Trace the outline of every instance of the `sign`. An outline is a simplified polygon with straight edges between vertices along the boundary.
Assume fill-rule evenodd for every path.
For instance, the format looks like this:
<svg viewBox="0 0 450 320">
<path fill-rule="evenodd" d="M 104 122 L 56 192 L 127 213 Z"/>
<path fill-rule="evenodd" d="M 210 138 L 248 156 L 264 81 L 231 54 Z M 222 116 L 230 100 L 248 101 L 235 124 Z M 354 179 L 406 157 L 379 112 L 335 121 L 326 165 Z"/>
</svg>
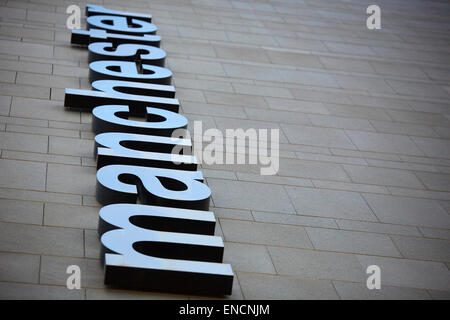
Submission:
<svg viewBox="0 0 450 320">
<path fill-rule="evenodd" d="M 191 153 L 171 154 L 174 147 L 179 146 L 184 150 L 193 150 L 190 139 L 170 137 L 175 130 L 187 128 L 188 120 L 179 113 L 179 102 L 175 97 L 175 89 L 171 84 L 172 72 L 164 67 L 166 55 L 160 47 L 161 38 L 156 35 L 157 27 L 151 23 L 151 15 L 110 10 L 97 5 L 87 5 L 86 11 L 88 30 L 72 30 L 71 44 L 88 46 L 89 78 L 94 90 L 66 89 L 64 105 L 69 109 L 93 112 L 92 128 L 95 133 L 95 154 L 97 161 L 97 175 L 96 198 L 104 207 L 100 209 L 98 230 L 101 243 L 101 258 L 105 271 L 105 284 L 115 287 L 135 289 L 214 295 L 231 295 L 234 275 L 230 265 L 222 263 L 224 248 L 222 238 L 214 236 L 215 218 L 209 207 L 211 191 L 203 181 L 202 172 L 197 170 L 197 160 Z M 133 121 L 130 117 L 141 117 L 147 121 Z"/>
</svg>

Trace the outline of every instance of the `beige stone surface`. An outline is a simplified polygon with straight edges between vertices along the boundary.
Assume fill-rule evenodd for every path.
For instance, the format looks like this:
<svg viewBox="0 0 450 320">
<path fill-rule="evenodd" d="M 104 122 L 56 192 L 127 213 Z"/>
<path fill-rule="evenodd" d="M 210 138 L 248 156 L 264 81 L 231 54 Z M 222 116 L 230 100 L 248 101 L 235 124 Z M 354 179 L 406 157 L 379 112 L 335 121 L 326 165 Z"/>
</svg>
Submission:
<svg viewBox="0 0 450 320">
<path fill-rule="evenodd" d="M 280 132 L 280 170 L 276 176 L 259 176 L 259 167 L 244 165 L 204 165 L 204 175 L 212 191 L 213 206 L 218 222 L 216 232 L 225 240 L 225 260 L 233 265 L 235 276 L 232 299 L 449 299 L 450 295 L 450 31 L 449 26 L 450 4 L 440 0 L 381 1 L 382 30 L 367 30 L 365 20 L 369 0 L 241 0 L 205 1 L 185 0 L 103 0 L 103 6 L 113 9 L 151 13 L 162 37 L 162 48 L 167 51 L 167 66 L 172 69 L 182 112 L 190 121 L 203 120 L 203 128 L 278 128 Z M 94 197 L 95 173 L 90 114 L 63 110 L 64 87 L 88 88 L 87 50 L 71 46 L 65 11 L 69 3 L 84 6 L 85 2 L 48 0 L 13 0 L 0 3 L 0 299 L 197 299 L 203 297 L 115 290 L 103 286 L 96 225 L 99 206 Z M 65 269 L 72 264 L 80 265 L 82 272 L 82 290 L 67 290 Z M 373 263 L 381 268 L 381 290 L 368 290 L 366 268 Z"/>
</svg>

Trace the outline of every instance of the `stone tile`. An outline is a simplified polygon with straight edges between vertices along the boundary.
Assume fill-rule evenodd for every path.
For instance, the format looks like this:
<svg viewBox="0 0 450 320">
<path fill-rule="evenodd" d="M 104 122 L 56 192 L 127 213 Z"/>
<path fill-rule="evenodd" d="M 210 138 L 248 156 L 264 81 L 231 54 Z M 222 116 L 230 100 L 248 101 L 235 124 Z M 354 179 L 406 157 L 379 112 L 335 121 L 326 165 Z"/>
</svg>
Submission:
<svg viewBox="0 0 450 320">
<path fill-rule="evenodd" d="M 0 83 L 0 94 L 6 95 L 10 95 L 20 97 L 27 97 L 32 98 L 47 99 L 50 95 L 50 88 L 41 87 L 15 84 L 4 83 Z"/>
<path fill-rule="evenodd" d="M 400 135 L 386 134 L 366 132 L 359 131 L 347 130 L 346 132 L 349 137 L 359 150 L 366 151 L 370 151 L 390 153 L 397 153 L 411 155 L 423 155 L 420 149 L 416 147 L 411 138 L 406 136 Z"/>
<path fill-rule="evenodd" d="M 224 69 L 227 76 L 239 78 L 260 80 L 280 82 L 284 80 L 281 73 L 278 69 L 258 66 L 247 65 L 233 64 L 223 63 L 222 65 Z"/>
<path fill-rule="evenodd" d="M 428 292 L 431 296 L 433 300 L 450 300 L 450 291 L 442 291 L 432 290 L 428 290 Z"/>
<path fill-rule="evenodd" d="M 391 236 L 391 238 L 394 242 L 399 251 L 401 252 L 404 257 L 412 259 L 430 260 L 437 261 L 444 261 L 442 262 L 450 261 L 450 241 L 446 240 L 428 239 L 409 237 Z"/>
<path fill-rule="evenodd" d="M 321 69 L 322 65 L 320 61 L 316 56 L 308 54 L 289 52 L 283 51 L 267 50 L 266 52 L 270 59 L 273 64 L 277 64 L 293 66 L 297 67 L 316 68 Z"/>
<path fill-rule="evenodd" d="M 0 282 L 0 298 L 7 300 L 21 300 L 25 299 L 30 300 L 47 300 L 84 299 L 84 290 L 69 290 L 65 287 L 53 286 L 36 285 L 26 284 L 12 283 Z"/>
<path fill-rule="evenodd" d="M 0 14 L 0 15 L 3 18 L 14 19 L 25 19 L 26 15 L 26 10 L 18 8 L 14 8 L 2 7 L 2 11 Z"/>
<path fill-rule="evenodd" d="M 440 203 L 443 208 L 447 210 L 448 213 L 450 213 L 450 201 L 441 201 Z"/>
<path fill-rule="evenodd" d="M 271 274 L 275 274 L 276 272 L 274 267 L 270 256 L 265 246 L 256 245 L 252 245 L 233 243 L 225 243 L 224 256 L 223 263 L 230 263 L 233 267 L 234 272 L 240 271 L 247 272 L 251 272 Z"/>
<path fill-rule="evenodd" d="M 213 75 L 224 76 L 225 74 L 221 65 L 221 64 L 215 62 L 211 62 L 195 60 L 191 60 L 175 58 L 171 57 L 168 66 L 173 72 L 184 72 L 189 73 Z"/>
<path fill-rule="evenodd" d="M 364 281 L 366 277 L 365 273 L 356 257 L 357 256 L 331 252 L 322 252 L 310 250 L 304 250 L 285 248 L 269 247 L 269 251 L 278 274 L 303 277 L 317 279 L 326 279 L 356 281 L 360 282 Z"/>
<path fill-rule="evenodd" d="M 339 299 L 330 281 L 318 280 L 313 280 L 297 278 L 268 275 L 245 273 L 239 273 L 238 275 L 240 283 L 245 299 L 255 299 L 262 300 L 271 299 L 275 300 L 292 299 L 301 299 L 303 300 L 310 299 L 314 300 L 319 299 Z"/>
<path fill-rule="evenodd" d="M 47 120 L 41 120 L 22 118 L 10 117 L 6 117 L 0 116 L 0 122 L 7 124 L 22 125 L 27 126 L 48 127 L 49 123 Z"/>
<path fill-rule="evenodd" d="M 327 162 L 345 164 L 366 165 L 367 165 L 367 160 L 359 158 L 353 157 L 343 157 L 337 156 L 331 155 L 333 156 L 321 154 L 312 154 L 308 153 L 296 152 L 296 154 L 297 158 L 305 160 Z"/>
<path fill-rule="evenodd" d="M 287 194 L 282 186 L 247 182 L 224 180 L 208 179 L 208 184 L 211 189 L 215 205 L 219 207 L 225 207 L 241 209 L 275 211 L 293 213 L 295 212 Z"/>
<path fill-rule="evenodd" d="M 322 154 L 327 155 L 331 155 L 330 148 L 311 146 L 298 145 L 288 144 L 281 144 L 282 148 L 287 150 L 308 153 Z"/>
<path fill-rule="evenodd" d="M 450 78 L 448 74 L 443 70 L 439 68 L 422 67 L 422 69 L 431 79 L 435 80 L 439 80 L 448 81 Z"/>
<path fill-rule="evenodd" d="M 66 20 L 66 18 L 63 14 L 59 13 L 48 12 L 44 12 L 36 10 L 29 10 L 27 16 L 27 20 L 34 21 L 45 22 L 54 24 L 59 25 L 64 25 Z"/>
<path fill-rule="evenodd" d="M 83 65 L 87 67 L 88 65 L 86 61 L 85 60 L 81 62 L 73 61 L 72 61 L 66 57 L 60 58 L 62 59 L 57 58 L 53 58 L 49 62 L 49 59 L 36 57 L 31 57 L 21 56 L 20 59 L 22 61 L 26 61 L 38 63 L 44 63 L 46 64 L 50 62 L 53 63 L 53 65 L 61 65 L 76 66 Z M 76 51 L 80 51 L 81 52 L 86 49 L 84 49 L 79 47 L 71 47 L 67 45 L 68 50 L 70 48 L 70 52 Z M 67 35 L 71 33 L 65 30 L 63 31 L 65 31 Z M 46 33 L 49 33 L 46 31 L 45 29 Z"/>
<path fill-rule="evenodd" d="M 28 161 L 9 160 L 5 159 L 0 159 L 0 187 L 15 188 L 21 188 L 31 190 L 45 191 L 45 183 L 46 167 L 44 163 L 40 163 Z"/>
<path fill-rule="evenodd" d="M 396 286 L 421 289 L 448 290 L 450 283 L 450 271 L 444 264 L 435 262 L 400 259 L 380 257 L 370 256 L 358 256 L 358 259 L 363 267 L 366 268 L 370 265 L 376 265 L 380 267 L 381 271 L 381 284 Z"/>
<path fill-rule="evenodd" d="M 95 196 L 82 195 L 82 204 L 86 206 L 94 206 L 98 208 L 100 208 L 102 205 L 96 200 Z"/>
<path fill-rule="evenodd" d="M 0 53 L 4 54 L 17 55 L 21 55 L 28 56 L 46 58 L 53 58 L 53 47 L 49 45 L 12 41 L 4 40 L 0 40 Z"/>
<path fill-rule="evenodd" d="M 215 45 L 214 48 L 218 58 L 228 59 L 233 60 L 247 61 L 262 62 L 270 62 L 266 52 L 262 50 L 254 48 L 250 48 L 239 46 L 219 46 Z"/>
<path fill-rule="evenodd" d="M 431 157 L 435 157 L 450 158 L 450 152 L 448 146 L 448 140 L 440 139 L 427 138 L 417 137 L 412 137 L 414 142 L 427 156 Z"/>
<path fill-rule="evenodd" d="M 31 201 L 35 201 L 46 202 L 44 201 L 59 203 L 78 204 L 82 204 L 82 197 L 78 195 L 74 195 L 58 193 L 46 192 L 28 190 L 3 188 L 0 187 L 0 198 L 5 198 L 10 199 Z"/>
<path fill-rule="evenodd" d="M 289 125 L 280 125 L 288 138 L 289 142 L 297 144 L 301 144 L 318 146 L 327 147 L 337 147 L 349 149 L 355 149 L 355 147 L 348 137 L 345 134 L 342 130 L 326 128 L 311 127 L 307 126 Z"/>
<path fill-rule="evenodd" d="M 364 197 L 367 201 L 380 221 L 386 223 L 390 223 L 441 228 L 450 228 L 450 218 L 446 211 L 441 207 L 437 201 L 433 200 L 402 197 L 395 197 L 383 195 L 373 195 L 365 194 Z"/>
<path fill-rule="evenodd" d="M 331 163 L 323 163 L 311 161 L 299 160 L 280 158 L 280 162 L 279 175 L 286 176 L 292 176 L 296 177 L 318 179 L 350 182 L 350 180 L 345 172 L 340 165 L 335 164 Z"/>
<path fill-rule="evenodd" d="M 352 118 L 357 118 L 373 120 L 383 120 L 390 121 L 391 119 L 385 110 L 378 108 L 357 106 L 351 105 L 337 104 L 333 101 L 332 103 L 328 103 L 328 102 L 324 104 L 329 114 L 337 116 Z"/>
<path fill-rule="evenodd" d="M 229 41 L 233 42 L 249 44 L 257 45 L 261 45 L 276 46 L 277 42 L 274 37 L 273 37 L 266 35 L 261 35 L 244 33 L 236 32 L 226 32 Z"/>
<path fill-rule="evenodd" d="M 385 111 L 388 113 L 393 109 L 398 110 L 396 109 L 403 110 L 411 110 L 410 101 L 408 100 L 404 100 L 390 97 L 386 97 L 385 95 L 381 96 L 377 95 L 378 96 L 373 96 L 365 94 L 352 94 L 350 97 L 351 100 L 355 105 L 362 106 L 389 109 Z"/>
<path fill-rule="evenodd" d="M 450 230 L 448 229 L 437 229 L 433 228 L 421 227 L 420 230 L 423 235 L 427 238 L 434 238 L 445 239 L 450 240 Z"/>
<path fill-rule="evenodd" d="M 5 222 L 11 222 L 33 224 L 42 224 L 43 218 L 43 204 L 38 202 L 28 201 L 24 201 L 5 199 L 0 199 L 0 221 Z"/>
<path fill-rule="evenodd" d="M 261 112 L 262 110 L 258 108 L 252 108 L 246 107 L 244 110 L 250 119 L 255 120 L 275 122 L 281 123 L 302 124 L 307 124 L 305 125 L 311 124 L 310 120 L 309 120 L 308 116 L 302 113 L 285 111 L 279 111 L 265 110 Z"/>
<path fill-rule="evenodd" d="M 38 226 L 21 224 L 5 223 L 0 223 L 0 250 L 10 252 L 19 252 L 35 254 L 45 254 L 81 257 L 83 254 L 83 234 L 82 230 Z"/>
<path fill-rule="evenodd" d="M 96 175 L 96 168 L 56 164 L 48 164 L 47 180 L 46 189 L 48 191 L 68 193 L 74 194 L 91 195 L 95 195 Z"/>
<path fill-rule="evenodd" d="M 18 72 L 16 79 L 16 83 L 21 84 L 42 86 L 46 87 L 67 88 L 79 88 L 79 82 L 78 78 L 72 77 L 66 77 L 55 75 L 48 75 L 32 73 Z"/>
<path fill-rule="evenodd" d="M 394 93 L 390 86 L 384 79 L 369 77 L 362 77 L 351 75 L 353 76 L 336 75 L 332 75 L 335 80 L 342 88 L 347 89 L 358 90 L 370 92 L 389 93 Z"/>
<path fill-rule="evenodd" d="M 177 53 L 182 52 L 185 54 L 190 55 L 210 57 L 215 57 L 216 55 L 214 48 L 212 45 L 204 43 L 196 43 L 193 46 L 191 41 L 183 41 L 175 40 L 175 37 L 164 36 L 162 44 L 162 48 L 167 52 L 172 53 Z M 160 25 L 158 22 L 158 26 L 160 30 Z"/>
<path fill-rule="evenodd" d="M 277 42 L 279 43 L 281 47 L 286 48 L 291 48 L 305 50 L 323 51 L 327 51 L 325 46 L 324 45 L 321 41 L 304 39 L 297 38 L 293 38 L 283 37 L 281 36 L 276 38 Z"/>
<path fill-rule="evenodd" d="M 361 253 L 384 256 L 401 257 L 390 238 L 386 235 L 362 232 L 337 230 L 307 227 L 306 229 L 309 237 L 313 244 L 315 249 L 339 252 Z"/>
<path fill-rule="evenodd" d="M 184 114 L 184 115 L 188 120 L 188 130 L 192 133 L 191 137 L 193 137 L 194 131 L 193 133 L 194 122 L 197 121 L 201 121 L 202 123 L 203 130 L 205 130 L 211 128 L 216 128 L 215 119 L 209 116 L 199 115 L 188 114 Z M 235 121 L 235 119 L 232 120 Z"/>
<path fill-rule="evenodd" d="M 389 159 L 392 160 L 401 160 L 405 162 L 435 165 L 441 165 L 448 166 L 450 163 L 450 161 L 445 159 L 441 159 L 425 157 L 415 156 L 400 156 L 396 159 Z"/>
<path fill-rule="evenodd" d="M 22 282 L 31 283 L 38 283 L 39 278 L 40 255 L 29 255 L 13 253 L 0 253 L 0 281 Z"/>
<path fill-rule="evenodd" d="M 323 64 L 326 69 L 346 71 L 347 72 L 351 71 L 354 72 L 369 73 L 373 73 L 373 69 L 369 62 L 364 60 L 348 59 L 346 58 L 336 57 L 320 56 L 319 58 L 321 63 Z"/>
<path fill-rule="evenodd" d="M 370 63 L 373 67 L 376 73 L 387 75 L 398 76 L 412 78 L 426 78 L 426 74 L 420 68 L 413 65 L 400 64 L 396 63 L 389 63 L 378 61 L 371 61 Z"/>
<path fill-rule="evenodd" d="M 345 300 L 429 300 L 430 297 L 425 290 L 406 288 L 388 286 L 381 284 L 381 289 L 377 290 L 378 289 L 369 290 L 365 284 L 346 282 L 334 281 L 333 283 L 340 297 Z"/>
<path fill-rule="evenodd" d="M 309 179 L 297 178 L 293 177 L 289 177 L 273 176 L 248 173 L 241 172 L 237 172 L 236 174 L 239 180 L 256 182 L 265 183 L 269 183 L 287 185 L 299 186 L 308 187 L 313 187 L 313 185 Z"/>
<path fill-rule="evenodd" d="M 78 228 L 97 229 L 98 223 L 98 213 L 99 209 L 96 207 L 82 206 L 66 205 L 60 204 L 48 203 L 45 204 L 44 217 L 44 225 L 55 226 Z"/>
<path fill-rule="evenodd" d="M 318 216 L 322 217 L 337 218 L 354 219 L 361 220 L 376 221 L 376 218 L 362 197 L 357 193 L 351 192 L 316 189 L 293 187 L 285 187 L 298 213 L 304 215 Z"/>
<path fill-rule="evenodd" d="M 266 100 L 268 104 L 270 109 L 286 111 L 298 112 L 309 113 L 326 114 L 330 113 L 326 109 L 321 102 L 306 101 L 300 100 L 286 99 L 266 97 Z"/>
<path fill-rule="evenodd" d="M 444 192 L 424 190 L 412 189 L 408 188 L 394 187 L 388 187 L 389 190 L 392 195 L 397 196 L 406 197 L 421 198 L 439 200 L 450 200 L 450 193 L 448 192 Z"/>
<path fill-rule="evenodd" d="M 16 76 L 16 72 L 10 71 L 0 70 L 0 76 L 1 82 L 3 82 L 14 83 L 15 81 Z"/>
<path fill-rule="evenodd" d="M 32 42 L 29 40 L 39 40 L 34 42 L 39 42 L 43 40 L 52 41 L 54 37 L 54 31 L 37 29 L 35 26 L 30 26 L 26 25 L 26 26 L 22 28 L 18 28 L 17 26 L 11 25 L 12 26 L 3 25 L 0 29 L 0 34 L 1 34 L 7 37 L 12 41 L 14 37 L 18 42 L 22 38 L 28 42 Z"/>
<path fill-rule="evenodd" d="M 346 165 L 342 165 L 351 178 L 353 182 L 360 183 L 393 186 L 405 187 L 412 188 L 421 189 L 424 187 L 421 183 L 416 177 L 415 175 L 407 171 L 394 169 L 380 168 L 364 166 Z"/>
<path fill-rule="evenodd" d="M 10 111 L 10 107 L 12 98 L 10 96 L 6 96 L 0 95 L 0 115 L 8 116 Z"/>
<path fill-rule="evenodd" d="M 193 82 L 192 79 L 187 79 L 179 76 L 172 80 L 175 84 L 176 88 L 187 88 L 203 90 L 207 90 L 223 92 L 233 92 L 233 88 L 231 84 L 224 79 L 223 81 L 217 81 L 197 79 Z"/>
<path fill-rule="evenodd" d="M 182 28 L 179 28 L 179 32 L 182 37 L 185 38 L 193 38 L 202 39 L 213 40 L 226 41 L 227 39 L 226 33 L 220 30 L 208 30 L 199 28 L 195 28 L 183 26 Z"/>
<path fill-rule="evenodd" d="M 83 123 L 70 122 L 54 121 L 52 120 L 48 121 L 48 127 L 53 128 L 72 130 L 78 130 L 84 132 L 92 131 L 91 130 L 91 119 L 92 115 L 89 113 L 81 113 Z M 86 118 L 89 114 L 89 120 L 86 119 Z"/>
<path fill-rule="evenodd" d="M 366 46 L 349 44 L 345 43 L 333 42 L 325 41 L 326 46 L 330 51 L 338 53 L 365 55 L 369 56 L 373 56 L 376 54 L 375 53 L 370 47 Z"/>
<path fill-rule="evenodd" d="M 247 106 L 261 108 L 266 108 L 266 104 L 265 100 L 261 97 L 250 95 L 244 95 L 219 92 L 205 91 L 204 93 L 206 100 L 210 103 L 233 105 Z"/>
<path fill-rule="evenodd" d="M 442 138 L 449 139 L 450 137 L 450 128 L 444 127 L 438 127 L 434 128 L 436 133 Z"/>
<path fill-rule="evenodd" d="M 402 110 L 387 110 L 391 118 L 399 122 L 413 123 L 420 124 L 431 125 L 435 126 L 438 125 L 449 126 L 449 121 L 441 114 L 431 113 L 429 109 L 427 112 L 421 112 Z"/>
<path fill-rule="evenodd" d="M 177 94 L 177 98 L 181 101 L 186 101 L 201 102 L 205 102 L 205 98 L 203 92 L 199 90 L 181 88 L 177 88 L 176 92 Z"/>
<path fill-rule="evenodd" d="M 47 152 L 48 138 L 44 136 L 39 136 L 31 134 L 20 133 L 6 132 L 0 132 L 0 148 L 3 149 L 18 151 L 26 151 L 33 152 L 46 153 Z"/>
<path fill-rule="evenodd" d="M 84 233 L 84 258 L 100 259 L 100 253 L 101 245 L 97 230 L 85 230 Z"/>
<path fill-rule="evenodd" d="M 450 94 L 443 90 L 440 86 L 436 84 L 432 84 L 415 82 L 395 80 L 387 80 L 390 86 L 394 89 L 396 93 L 403 95 L 407 95 L 424 97 L 441 98 L 448 98 Z"/>
<path fill-rule="evenodd" d="M 448 174 L 437 173 L 423 172 L 417 172 L 416 174 L 419 178 L 425 185 L 428 189 L 435 190 L 446 191 L 450 191 L 450 175 Z"/>
<path fill-rule="evenodd" d="M 68 44 L 64 46 L 54 46 L 54 57 L 58 59 L 63 59 L 71 61 L 77 61 L 75 62 L 81 61 L 85 62 L 86 60 L 86 50 L 85 48 L 77 47 L 70 47 Z"/>
<path fill-rule="evenodd" d="M 245 130 L 250 129 L 265 129 L 269 131 L 271 129 L 281 129 L 277 123 L 251 120 L 241 119 L 237 119 L 223 118 L 215 117 L 214 120 L 216 124 L 214 127 L 224 131 L 225 133 L 226 129 L 241 129 Z M 288 141 L 287 140 L 282 131 L 283 130 L 279 130 L 279 135 L 280 143 L 284 143 Z M 204 129 L 206 128 L 204 122 L 203 124 Z"/>
<path fill-rule="evenodd" d="M 254 221 L 251 211 L 245 210 L 240 210 L 224 208 L 212 207 L 210 207 L 210 211 L 213 211 L 216 217 L 222 218 L 233 219 Z"/>
<path fill-rule="evenodd" d="M 403 235 L 412 236 L 422 236 L 417 227 L 390 224 L 371 222 L 356 221 L 350 220 L 345 220 L 337 219 L 336 222 L 340 229 L 346 230 L 350 230 L 370 232 L 379 233 Z"/>
<path fill-rule="evenodd" d="M 4 150 L 1 156 L 6 159 L 13 159 L 20 160 L 35 161 L 53 163 L 80 165 L 81 164 L 80 157 L 76 157 L 60 155 L 45 154 L 16 151 L 12 151 Z"/>
<path fill-rule="evenodd" d="M 59 65 L 55 64 L 54 66 L 53 64 L 53 71 L 52 69 L 54 75 L 65 76 L 71 77 L 71 80 L 74 77 L 84 78 L 88 78 L 89 74 L 89 69 L 84 67 L 78 67 L 63 65 Z M 79 85 L 74 83 L 73 85 Z"/>
<path fill-rule="evenodd" d="M 313 184 L 316 188 L 331 189 L 347 191 L 362 192 L 369 193 L 373 193 L 390 194 L 388 188 L 381 186 L 370 185 L 353 183 L 341 182 L 328 181 L 320 180 L 312 180 Z"/>
<path fill-rule="evenodd" d="M 237 180 L 236 175 L 234 172 L 225 171 L 219 170 L 215 170 L 203 169 L 202 172 L 204 177 L 209 178 L 227 179 L 230 180 Z M 94 164 L 95 166 L 95 162 L 94 160 Z"/>
<path fill-rule="evenodd" d="M 368 131 L 375 131 L 371 124 L 368 120 L 362 119 L 354 119 L 339 117 L 324 115 L 317 115 L 309 114 L 308 117 L 311 121 L 313 125 L 323 127 L 328 127 L 342 129 L 346 129 Z"/>
<path fill-rule="evenodd" d="M 79 132 L 74 130 L 70 130 L 51 128 L 35 127 L 16 125 L 9 125 L 9 123 L 6 127 L 6 131 L 14 132 L 29 133 L 35 135 L 46 135 L 46 136 L 50 135 L 68 137 L 79 137 Z"/>
<path fill-rule="evenodd" d="M 299 88 L 293 88 L 289 90 L 291 91 L 295 98 L 322 102 L 327 103 L 353 104 L 351 98 L 350 100 L 350 95 L 344 92 L 336 92 L 324 91 L 316 89 L 317 90 L 312 90 L 312 88 L 303 89 Z"/>
<path fill-rule="evenodd" d="M 56 137 L 50 136 L 49 141 L 49 152 L 55 154 L 66 155 L 70 155 L 80 157 L 87 157 L 92 158 L 94 151 L 94 144 L 93 140 L 81 139 L 77 139 L 61 137 Z"/>
<path fill-rule="evenodd" d="M 283 82 L 295 83 L 296 84 L 316 86 L 323 87 L 334 88 L 338 88 L 340 87 L 338 83 L 334 78 L 334 77 L 328 74 L 324 73 L 314 72 L 299 70 L 282 70 L 282 78 Z"/>
<path fill-rule="evenodd" d="M 421 125 L 410 124 L 395 122 L 379 121 L 373 120 L 369 122 L 378 132 L 383 133 L 387 133 L 405 135 L 419 136 L 430 137 L 437 137 L 436 133 L 432 127 Z"/>
<path fill-rule="evenodd" d="M 69 111 L 65 110 L 62 102 L 45 100 L 14 97 L 12 102 L 11 111 L 12 116 L 22 117 L 38 119 L 53 120 L 73 122 L 80 122 L 80 112 Z"/>
<path fill-rule="evenodd" d="M 410 100 L 409 99 L 408 104 L 414 111 L 419 111 L 423 113 L 425 112 L 427 113 L 431 112 L 440 113 L 444 113 L 448 111 L 448 109 L 449 105 L 444 103 L 438 103 L 429 101 L 425 101 L 421 100 L 422 101 L 416 101 Z"/>
<path fill-rule="evenodd" d="M 303 227 L 254 222 L 233 220 L 224 219 L 220 219 L 221 226 L 224 234 L 224 241 L 234 242 L 258 244 L 293 247 L 296 248 L 312 248 L 311 244 Z M 283 237 L 279 236 L 283 233 Z"/>
<path fill-rule="evenodd" d="M 252 95 L 272 97 L 285 98 L 294 98 L 289 89 L 284 88 L 280 87 L 269 86 L 255 85 L 240 83 L 233 83 L 232 85 L 235 91 L 236 92 L 242 94 L 248 94 Z"/>
<path fill-rule="evenodd" d="M 272 213 L 267 212 L 253 211 L 252 213 L 255 221 L 261 222 L 274 223 L 293 225 L 306 226 L 320 227 L 331 228 L 337 228 L 337 226 L 333 219 L 307 216 L 300 215 L 298 214 L 294 215 L 290 214 Z"/>
</svg>

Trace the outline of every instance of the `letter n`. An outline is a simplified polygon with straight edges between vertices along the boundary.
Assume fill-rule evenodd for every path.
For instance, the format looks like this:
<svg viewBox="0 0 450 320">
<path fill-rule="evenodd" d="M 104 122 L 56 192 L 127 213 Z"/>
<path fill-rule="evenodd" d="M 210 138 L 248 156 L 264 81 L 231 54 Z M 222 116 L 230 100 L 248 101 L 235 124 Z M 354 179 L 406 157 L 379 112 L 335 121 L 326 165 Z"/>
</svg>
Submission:
<svg viewBox="0 0 450 320">
<path fill-rule="evenodd" d="M 99 230 L 102 246 L 102 256 L 105 266 L 105 284 L 133 289 L 216 295 L 232 294 L 233 272 L 229 264 L 222 264 L 223 250 L 223 243 L 220 237 L 211 236 L 215 222 L 213 212 L 131 204 L 114 204 L 104 207 L 100 211 Z"/>
</svg>

